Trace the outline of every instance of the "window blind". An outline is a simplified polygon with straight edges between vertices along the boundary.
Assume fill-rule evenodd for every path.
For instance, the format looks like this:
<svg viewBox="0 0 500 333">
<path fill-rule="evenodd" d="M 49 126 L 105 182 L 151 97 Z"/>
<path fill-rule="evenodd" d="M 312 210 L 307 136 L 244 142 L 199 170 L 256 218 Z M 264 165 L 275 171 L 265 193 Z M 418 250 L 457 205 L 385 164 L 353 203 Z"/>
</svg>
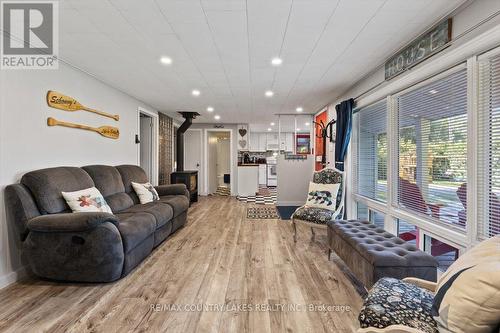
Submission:
<svg viewBox="0 0 500 333">
<path fill-rule="evenodd" d="M 465 65 L 460 69 L 442 78 L 433 80 L 413 90 L 404 93 L 396 97 L 398 117 L 398 129 L 399 133 L 398 150 L 398 183 L 397 204 L 401 208 L 417 215 L 425 216 L 437 222 L 443 222 L 455 227 L 464 229 L 466 222 L 465 214 L 466 200 L 467 164 L 467 75 Z"/>
<path fill-rule="evenodd" d="M 479 101 L 478 99 L 479 114 L 478 118 L 479 124 L 478 165 L 478 180 L 479 184 L 478 197 L 478 237 L 482 239 L 500 234 L 500 55 L 480 59 L 479 64 Z"/>
<path fill-rule="evenodd" d="M 388 157 L 387 130 L 387 102 L 384 100 L 360 109 L 355 113 L 356 139 L 357 152 L 355 158 L 355 165 L 356 171 L 355 184 L 357 193 L 366 197 L 380 201 L 386 202 L 387 198 L 387 161 Z"/>
</svg>

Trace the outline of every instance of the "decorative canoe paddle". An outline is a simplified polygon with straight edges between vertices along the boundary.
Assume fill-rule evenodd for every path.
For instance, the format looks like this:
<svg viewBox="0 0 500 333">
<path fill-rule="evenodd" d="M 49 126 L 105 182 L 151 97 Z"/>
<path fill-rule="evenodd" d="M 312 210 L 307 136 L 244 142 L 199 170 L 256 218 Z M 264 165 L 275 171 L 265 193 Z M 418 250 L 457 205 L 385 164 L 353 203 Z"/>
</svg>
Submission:
<svg viewBox="0 0 500 333">
<path fill-rule="evenodd" d="M 67 127 L 87 130 L 96 132 L 107 138 L 118 139 L 119 137 L 119 129 L 115 127 L 109 126 L 102 126 L 97 128 L 68 122 L 59 121 L 51 117 L 47 118 L 47 126 L 62 126 Z"/>
<path fill-rule="evenodd" d="M 105 117 L 111 118 L 119 122 L 119 115 L 114 115 L 86 107 L 81 104 L 73 98 L 54 91 L 48 91 L 47 96 L 47 102 L 49 106 L 62 110 L 71 112 L 78 111 L 82 110 L 98 114 Z"/>
</svg>

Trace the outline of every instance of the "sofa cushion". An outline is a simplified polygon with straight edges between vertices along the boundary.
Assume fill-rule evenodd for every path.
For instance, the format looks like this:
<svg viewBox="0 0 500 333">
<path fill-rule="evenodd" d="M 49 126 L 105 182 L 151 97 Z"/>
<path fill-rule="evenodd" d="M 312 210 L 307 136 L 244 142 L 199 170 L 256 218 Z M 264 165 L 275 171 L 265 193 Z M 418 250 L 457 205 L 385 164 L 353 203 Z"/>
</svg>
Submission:
<svg viewBox="0 0 500 333">
<path fill-rule="evenodd" d="M 173 217 L 176 217 L 188 210 L 189 206 L 189 200 L 186 196 L 182 195 L 166 195 L 168 196 L 164 196 L 160 197 L 160 202 L 162 203 L 166 203 L 172 207 L 173 211 Z"/>
<path fill-rule="evenodd" d="M 124 185 L 125 191 L 131 198 L 136 205 L 140 203 L 139 199 L 134 190 L 131 183 L 133 182 L 140 183 L 145 183 L 149 182 L 148 178 L 145 172 L 141 167 L 134 165 L 120 165 L 115 167 L 119 172 L 121 176 Z"/>
<path fill-rule="evenodd" d="M 152 214 L 143 212 L 136 212 L 132 213 L 123 213 L 115 214 L 119 220 L 118 226 L 117 226 L 122 238 L 125 254 L 132 250 L 153 234 L 156 229 L 156 222 L 155 218 Z"/>
<path fill-rule="evenodd" d="M 500 235 L 482 242 L 466 252 L 457 259 L 440 278 L 437 287 L 432 312 L 441 332 L 465 332 L 469 333 L 498 332 L 500 325 Z"/>
<path fill-rule="evenodd" d="M 104 212 L 112 214 L 113 213 L 110 207 L 104 198 L 101 193 L 96 187 L 90 188 L 72 192 L 61 192 L 68 205 L 74 213 L 81 212 Z"/>
<path fill-rule="evenodd" d="M 125 187 L 123 183 L 121 175 L 115 167 L 103 165 L 91 165 L 83 167 L 83 168 L 90 176 L 93 180 L 96 186 L 103 195 L 106 201 L 113 211 L 114 212 L 120 212 L 128 208 L 133 206 L 134 203 L 130 196 L 125 193 Z"/>
<path fill-rule="evenodd" d="M 331 221 L 333 217 L 335 212 L 333 210 L 314 207 L 307 207 L 303 206 L 296 210 L 293 215 L 293 218 L 296 219 L 312 223 L 321 224 L 325 224 L 329 221 Z"/>
<path fill-rule="evenodd" d="M 151 214 L 155 217 L 156 221 L 156 229 L 160 228 L 173 218 L 173 210 L 170 205 L 164 203 L 158 202 L 150 202 L 150 203 L 135 205 L 129 208 L 121 213 L 130 213 L 145 212 Z"/>
<path fill-rule="evenodd" d="M 360 328 L 366 328 L 371 327 L 381 329 L 394 325 L 401 325 L 414 328 L 426 333 L 438 333 L 437 325 L 431 314 L 431 309 L 433 301 L 433 294 L 426 290 L 394 278 L 383 278 L 374 284 L 368 295 L 360 312 L 359 316 Z"/>
<path fill-rule="evenodd" d="M 92 179 L 83 169 L 75 167 L 57 167 L 38 170 L 26 173 L 21 180 L 21 184 L 25 185 L 30 191 L 34 197 L 41 214 L 52 214 L 71 211 L 62 196 L 62 192 L 71 192 L 94 187 L 94 183 Z"/>
</svg>

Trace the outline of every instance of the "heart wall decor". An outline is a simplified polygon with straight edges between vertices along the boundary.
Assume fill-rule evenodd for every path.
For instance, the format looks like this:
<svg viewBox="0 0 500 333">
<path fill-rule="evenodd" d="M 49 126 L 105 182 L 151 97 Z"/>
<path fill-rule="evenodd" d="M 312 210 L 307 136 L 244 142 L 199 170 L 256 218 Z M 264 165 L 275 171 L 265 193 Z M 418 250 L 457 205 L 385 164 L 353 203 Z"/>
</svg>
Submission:
<svg viewBox="0 0 500 333">
<path fill-rule="evenodd" d="M 242 149 L 244 149 L 246 147 L 247 143 L 247 141 L 245 140 L 239 140 L 239 144 Z"/>
<path fill-rule="evenodd" d="M 241 137 L 243 137 L 247 134 L 247 130 L 244 128 L 240 128 L 242 129 L 238 129 L 240 130 L 238 131 Z"/>
</svg>

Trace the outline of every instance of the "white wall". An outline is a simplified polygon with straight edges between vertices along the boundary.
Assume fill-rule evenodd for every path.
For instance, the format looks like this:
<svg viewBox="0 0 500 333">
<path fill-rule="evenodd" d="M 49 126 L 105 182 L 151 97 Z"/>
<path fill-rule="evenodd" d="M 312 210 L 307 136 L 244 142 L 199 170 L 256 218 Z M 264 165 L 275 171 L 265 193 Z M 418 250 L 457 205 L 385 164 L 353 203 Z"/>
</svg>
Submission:
<svg viewBox="0 0 500 333">
<path fill-rule="evenodd" d="M 91 164 L 107 164 L 114 165 L 127 163 L 138 164 L 138 146 L 134 141 L 138 125 L 137 110 L 139 106 L 155 112 L 151 107 L 108 86 L 86 74 L 61 63 L 59 70 L 0 70 L 0 288 L 15 280 L 18 274 L 24 272 L 20 261 L 17 241 L 18 237 L 11 226 L 6 223 L 4 200 L 4 189 L 6 185 L 17 182 L 24 173 L 35 169 L 65 165 L 72 166 L 81 166 Z M 120 115 L 120 122 L 82 111 L 72 113 L 50 108 L 46 103 L 47 90 L 55 90 L 75 98 L 85 105 L 107 112 Z M 47 127 L 47 117 L 94 126 L 110 125 L 120 127 L 120 139 L 114 140 L 105 138 L 96 133 L 61 127 Z"/>
</svg>

